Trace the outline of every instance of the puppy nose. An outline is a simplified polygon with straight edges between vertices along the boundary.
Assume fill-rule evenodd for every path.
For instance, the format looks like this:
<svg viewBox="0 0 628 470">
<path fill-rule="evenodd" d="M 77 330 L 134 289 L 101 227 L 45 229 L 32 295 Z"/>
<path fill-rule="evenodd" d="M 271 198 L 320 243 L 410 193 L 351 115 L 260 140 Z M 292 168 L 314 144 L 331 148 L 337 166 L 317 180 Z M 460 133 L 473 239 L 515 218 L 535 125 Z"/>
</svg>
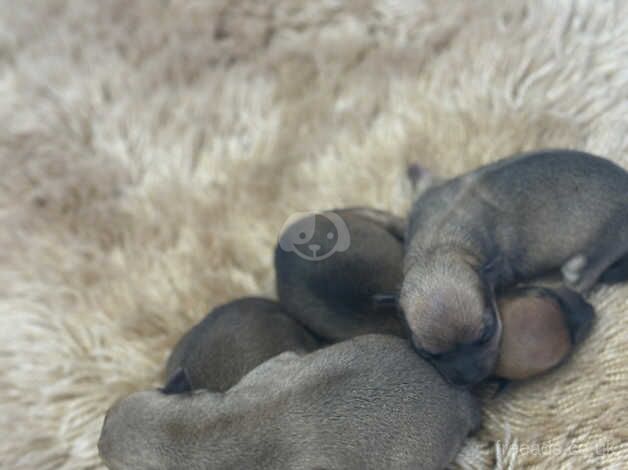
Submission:
<svg viewBox="0 0 628 470">
<path fill-rule="evenodd" d="M 313 253 L 315 254 L 321 247 L 319 244 L 309 244 L 308 246 Z"/>
</svg>

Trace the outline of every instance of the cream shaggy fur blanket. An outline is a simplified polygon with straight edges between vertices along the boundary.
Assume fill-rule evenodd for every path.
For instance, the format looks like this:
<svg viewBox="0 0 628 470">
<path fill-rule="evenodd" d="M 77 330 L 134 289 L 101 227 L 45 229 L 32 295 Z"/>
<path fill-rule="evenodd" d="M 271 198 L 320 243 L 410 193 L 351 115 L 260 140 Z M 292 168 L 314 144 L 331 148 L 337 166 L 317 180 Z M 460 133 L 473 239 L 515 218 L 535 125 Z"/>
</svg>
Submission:
<svg viewBox="0 0 628 470">
<path fill-rule="evenodd" d="M 274 294 L 271 253 L 279 229 L 290 213 L 362 203 L 403 213 L 413 197 L 404 171 L 414 161 L 448 177 L 519 150 L 560 146 L 600 153 L 628 168 L 628 1 L 590 1 L 296 0 L 101 0 L 0 0 L 0 430 L 0 467 L 10 469 L 76 469 L 101 467 L 95 446 L 106 408 L 120 396 L 159 384 L 166 355 L 180 335 L 214 305 L 245 294 Z M 628 459 L 628 286 L 599 289 L 592 299 L 600 314 L 592 335 L 567 365 L 540 379 L 519 386 L 486 403 L 483 429 L 462 449 L 455 466 L 468 469 L 561 468 L 623 468 Z"/>
</svg>

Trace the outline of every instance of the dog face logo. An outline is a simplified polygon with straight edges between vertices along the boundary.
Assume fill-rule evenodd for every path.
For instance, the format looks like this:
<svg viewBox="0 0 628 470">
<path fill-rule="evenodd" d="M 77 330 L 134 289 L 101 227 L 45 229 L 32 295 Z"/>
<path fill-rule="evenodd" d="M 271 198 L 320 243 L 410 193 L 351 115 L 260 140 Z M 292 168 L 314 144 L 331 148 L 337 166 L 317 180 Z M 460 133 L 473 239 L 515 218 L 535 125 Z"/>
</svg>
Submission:
<svg viewBox="0 0 628 470">
<path fill-rule="evenodd" d="M 350 245 L 350 235 L 347 225 L 341 217 L 331 212 L 322 213 L 318 212 L 292 214 L 283 226 L 279 240 L 279 247 L 286 252 L 294 252 L 297 256 L 310 261 L 318 261 L 323 260 L 338 252 L 346 251 Z"/>
</svg>

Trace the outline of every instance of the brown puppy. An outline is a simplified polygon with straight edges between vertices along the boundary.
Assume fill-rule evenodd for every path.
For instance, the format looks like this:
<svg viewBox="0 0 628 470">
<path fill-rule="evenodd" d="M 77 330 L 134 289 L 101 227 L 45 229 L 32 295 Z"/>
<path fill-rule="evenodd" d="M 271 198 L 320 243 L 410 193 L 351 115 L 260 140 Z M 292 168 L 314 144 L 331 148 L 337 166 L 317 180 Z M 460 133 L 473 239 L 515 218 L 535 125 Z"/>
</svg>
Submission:
<svg viewBox="0 0 628 470">
<path fill-rule="evenodd" d="M 182 337 L 171 353 L 166 366 L 167 385 L 163 391 L 167 393 L 178 393 L 201 388 L 219 392 L 225 391 L 233 386 L 248 372 L 263 362 L 285 351 L 293 351 L 300 353 L 312 351 L 319 346 L 318 342 L 306 329 L 284 313 L 277 302 L 263 298 L 249 297 L 233 301 L 216 308 Z"/>
<path fill-rule="evenodd" d="M 276 253 L 277 273 L 277 286 L 282 302 L 291 306 L 300 320 L 326 334 L 326 339 L 332 341 L 336 338 L 346 339 L 358 335 L 360 330 L 367 327 L 369 332 L 390 333 L 389 326 L 398 321 L 394 311 L 394 301 L 381 305 L 377 292 L 389 292 L 393 298 L 398 294 L 398 287 L 389 281 L 401 278 L 400 252 L 402 245 L 400 229 L 404 225 L 402 220 L 386 212 L 367 209 L 342 209 L 333 212 L 342 216 L 351 232 L 353 245 L 344 253 L 335 253 L 327 262 L 303 260 L 294 254 L 282 252 Z M 498 303 L 504 327 L 497 372 L 498 377 L 519 381 L 546 371 L 561 362 L 588 331 L 593 315 L 593 309 L 580 295 L 546 279 L 542 279 L 543 287 L 517 287 L 499 295 Z M 344 289 L 332 290 L 329 286 L 342 286 L 353 283 L 350 273 L 362 274 L 366 270 L 372 286 L 379 286 L 368 290 Z M 356 312 L 361 308 L 373 312 L 373 316 L 360 326 L 349 321 L 359 317 Z M 321 222 L 315 229 L 310 239 L 318 240 L 323 238 L 325 225 Z M 410 336 L 398 323 L 394 329 L 398 336 Z M 375 313 L 390 316 L 385 324 Z M 382 226 L 390 228 L 382 231 Z M 362 317 L 363 322 L 369 319 Z"/>
<path fill-rule="evenodd" d="M 277 292 L 282 308 L 320 337 L 328 341 L 334 342 L 369 333 L 378 333 L 404 336 L 404 327 L 396 305 L 396 298 L 402 278 L 404 220 L 388 212 L 365 208 L 350 208 L 303 215 L 287 223 L 275 251 L 275 263 Z"/>
<path fill-rule="evenodd" d="M 479 426 L 480 412 L 477 402 L 468 390 L 450 386 L 425 360 L 415 354 L 407 340 L 386 335 L 365 335 L 300 356 L 287 352 L 269 360 L 245 375 L 239 383 L 223 394 L 202 390 L 184 394 L 168 395 L 154 390 L 135 393 L 117 402 L 107 413 L 98 446 L 102 459 L 111 470 L 208 470 L 212 469 L 301 470 L 351 470 L 408 469 L 439 470 L 445 468 L 454 458 L 468 434 Z"/>
<path fill-rule="evenodd" d="M 400 303 L 417 351 L 432 362 L 453 384 L 466 385 L 477 383 L 488 376 L 495 367 L 502 329 L 495 302 L 495 291 L 561 268 L 568 285 L 581 293 L 589 290 L 606 270 L 614 265 L 616 275 L 628 272 L 622 264 L 628 255 L 628 172 L 609 161 L 586 153 L 564 150 L 535 152 L 506 159 L 428 189 L 416 202 L 410 215 Z"/>
<path fill-rule="evenodd" d="M 500 349 L 494 376 L 510 380 L 521 380 L 530 378 L 543 373 L 561 364 L 570 354 L 575 346 L 581 342 L 589 333 L 594 317 L 593 307 L 578 294 L 566 288 L 550 289 L 543 287 L 529 287 L 514 288 L 497 300 L 503 328 Z"/>
</svg>

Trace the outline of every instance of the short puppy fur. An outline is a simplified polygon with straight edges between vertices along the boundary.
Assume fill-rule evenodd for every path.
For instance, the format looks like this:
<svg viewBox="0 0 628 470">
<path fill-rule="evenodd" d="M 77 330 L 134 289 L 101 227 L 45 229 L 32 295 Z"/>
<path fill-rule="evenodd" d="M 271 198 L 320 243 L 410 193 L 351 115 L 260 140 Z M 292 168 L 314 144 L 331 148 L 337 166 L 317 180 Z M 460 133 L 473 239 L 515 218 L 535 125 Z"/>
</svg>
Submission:
<svg viewBox="0 0 628 470">
<path fill-rule="evenodd" d="M 502 379 L 519 380 L 530 378 L 550 370 L 564 361 L 589 331 L 594 315 L 592 306 L 579 294 L 564 287 L 558 282 L 546 279 L 539 285 L 511 288 L 498 295 L 498 309 L 504 328 L 496 370 L 492 373 Z M 284 293 L 282 298 L 298 310 L 300 298 L 306 305 L 318 304 L 320 310 L 311 310 L 311 317 L 302 317 L 303 321 L 310 322 L 318 317 L 319 312 L 323 311 L 326 317 L 333 319 L 335 315 L 347 315 L 343 310 L 338 311 L 327 303 L 324 289 L 311 290 L 310 278 L 316 278 L 315 288 L 319 286 L 335 285 L 342 282 L 346 272 L 357 270 L 357 266 L 367 262 L 373 283 L 382 287 L 380 291 L 386 291 L 392 286 L 379 277 L 383 273 L 385 278 L 400 279 L 402 270 L 398 254 L 402 244 L 400 231 L 396 229 L 394 239 L 389 239 L 389 231 L 381 231 L 381 224 L 374 222 L 369 209 L 344 209 L 336 212 L 343 214 L 349 213 L 354 217 L 364 218 L 365 230 L 359 233 L 360 241 L 345 257 L 344 269 L 339 269 L 330 261 L 327 269 L 320 269 L 316 262 L 299 262 L 292 264 L 289 277 L 285 272 L 277 274 L 278 290 Z M 371 300 L 376 289 L 364 294 L 360 300 L 350 299 L 376 309 L 380 296 L 376 295 L 375 303 Z M 394 227 L 403 227 L 403 220 L 382 211 L 376 211 L 378 221 L 395 220 Z M 389 254 L 383 253 L 375 259 L 368 257 L 372 246 L 393 248 Z M 371 332 L 386 333 L 378 329 L 380 324 L 374 322 L 368 326 Z M 348 329 L 334 336 L 350 337 L 354 333 L 354 329 Z M 394 301 L 382 304 L 384 309 L 394 308 Z M 344 217 L 349 221 L 347 225 L 353 228 L 353 219 Z M 283 285 L 286 280 L 290 281 L 290 290 Z M 394 290 L 390 293 L 393 298 L 399 294 Z M 338 325 L 337 321 L 330 321 L 331 325 Z"/>
<path fill-rule="evenodd" d="M 503 327 L 500 350 L 494 375 L 501 378 L 511 380 L 525 380 L 544 373 L 563 363 L 573 350 L 589 334 L 594 318 L 594 309 L 580 294 L 563 287 L 556 289 L 533 286 L 514 288 L 498 298 L 498 305 Z"/>
<path fill-rule="evenodd" d="M 403 336 L 404 329 L 397 307 L 396 299 L 402 279 L 404 220 L 388 212 L 366 208 L 347 208 L 308 215 L 288 226 L 284 231 L 275 250 L 276 283 L 279 300 L 286 311 L 320 337 L 332 343 L 368 333 L 378 333 Z M 315 248 L 317 254 L 332 253 L 327 257 L 316 260 L 302 254 L 307 252 L 309 246 Z M 339 244 L 344 244 L 342 251 L 337 250 Z M 342 230 L 346 230 L 344 239 L 341 238 Z"/>
<path fill-rule="evenodd" d="M 247 297 L 230 302 L 216 308 L 182 337 L 173 350 L 167 362 L 166 371 L 168 382 L 164 391 L 168 393 L 177 393 L 201 388 L 219 392 L 225 391 L 234 385 L 248 372 L 263 362 L 285 351 L 294 351 L 298 353 L 310 352 L 319 346 L 318 341 L 302 326 L 283 312 L 278 303 L 268 299 L 255 297 Z"/>
<path fill-rule="evenodd" d="M 100 455 L 111 470 L 132 468 L 137 470 L 220 469 L 299 470 L 442 469 L 454 458 L 467 435 L 479 425 L 480 415 L 478 405 L 468 390 L 450 386 L 426 361 L 416 355 L 406 340 L 386 335 L 366 335 L 301 356 L 291 353 L 284 353 L 257 367 L 226 393 L 202 391 L 169 396 L 158 391 L 139 392 L 119 401 L 107 413 L 99 442 Z"/>
<path fill-rule="evenodd" d="M 615 274 L 627 273 L 623 262 L 628 256 L 628 172 L 608 160 L 582 152 L 566 150 L 546 150 L 511 157 L 428 189 L 414 204 L 409 222 L 400 304 L 417 351 L 430 360 L 453 384 L 470 385 L 485 379 L 494 368 L 498 355 L 502 328 L 497 311 L 495 291 L 539 276 L 549 271 L 561 269 L 568 286 L 580 293 L 587 293 L 609 267 L 619 266 Z"/>
</svg>

